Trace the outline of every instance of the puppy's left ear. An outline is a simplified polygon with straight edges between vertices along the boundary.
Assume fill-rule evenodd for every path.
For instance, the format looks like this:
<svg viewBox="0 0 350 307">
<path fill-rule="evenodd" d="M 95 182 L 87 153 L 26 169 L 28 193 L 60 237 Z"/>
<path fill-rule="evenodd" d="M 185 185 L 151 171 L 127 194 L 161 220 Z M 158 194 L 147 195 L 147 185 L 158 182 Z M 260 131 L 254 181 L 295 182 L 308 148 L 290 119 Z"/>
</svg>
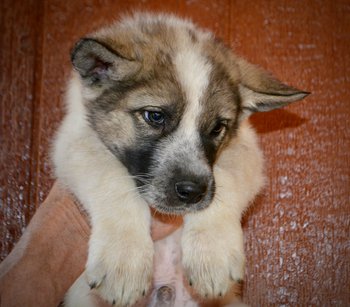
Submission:
<svg viewBox="0 0 350 307">
<path fill-rule="evenodd" d="M 107 86 L 116 81 L 118 82 L 130 79 L 137 73 L 141 65 L 139 62 L 129 58 L 105 43 L 99 41 L 93 38 L 83 38 L 76 43 L 71 53 L 71 61 L 75 69 L 80 75 L 87 86 Z"/>
<path fill-rule="evenodd" d="M 241 78 L 239 86 L 238 85 L 242 106 L 242 117 L 244 118 L 255 112 L 264 112 L 279 108 L 302 99 L 307 96 L 309 92 L 302 91 L 290 86 L 283 84 L 268 73 L 252 64 L 249 63 L 242 59 L 239 59 L 238 62 Z"/>
</svg>

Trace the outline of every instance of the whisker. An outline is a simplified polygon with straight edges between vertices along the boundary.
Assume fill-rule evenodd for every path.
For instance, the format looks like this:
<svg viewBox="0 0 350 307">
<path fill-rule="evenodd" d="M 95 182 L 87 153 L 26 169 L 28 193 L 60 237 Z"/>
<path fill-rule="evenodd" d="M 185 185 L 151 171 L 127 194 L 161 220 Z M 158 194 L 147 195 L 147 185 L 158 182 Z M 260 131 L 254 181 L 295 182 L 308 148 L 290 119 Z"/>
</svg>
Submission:
<svg viewBox="0 0 350 307">
<path fill-rule="evenodd" d="M 221 198 L 220 194 L 219 193 L 215 193 L 215 195 L 213 201 L 214 203 L 221 202 L 222 204 L 223 200 Z"/>
</svg>

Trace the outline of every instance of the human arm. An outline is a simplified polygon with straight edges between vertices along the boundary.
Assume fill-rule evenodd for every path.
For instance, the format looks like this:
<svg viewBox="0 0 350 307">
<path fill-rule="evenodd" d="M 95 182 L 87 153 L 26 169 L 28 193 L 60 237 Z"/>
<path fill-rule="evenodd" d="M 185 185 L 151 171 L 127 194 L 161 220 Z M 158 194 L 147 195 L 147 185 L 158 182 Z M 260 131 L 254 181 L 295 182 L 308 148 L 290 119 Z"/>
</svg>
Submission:
<svg viewBox="0 0 350 307">
<path fill-rule="evenodd" d="M 0 265 L 0 302 L 1 307 L 20 306 L 57 306 L 75 280 L 84 271 L 87 258 L 88 242 L 90 234 L 89 220 L 85 213 L 72 195 L 59 185 L 55 183 L 45 201 L 40 205 L 23 235 L 13 250 Z M 152 240 L 158 240 L 166 236 L 180 225 L 176 224 L 163 222 L 159 219 L 153 218 L 152 223 Z"/>
</svg>

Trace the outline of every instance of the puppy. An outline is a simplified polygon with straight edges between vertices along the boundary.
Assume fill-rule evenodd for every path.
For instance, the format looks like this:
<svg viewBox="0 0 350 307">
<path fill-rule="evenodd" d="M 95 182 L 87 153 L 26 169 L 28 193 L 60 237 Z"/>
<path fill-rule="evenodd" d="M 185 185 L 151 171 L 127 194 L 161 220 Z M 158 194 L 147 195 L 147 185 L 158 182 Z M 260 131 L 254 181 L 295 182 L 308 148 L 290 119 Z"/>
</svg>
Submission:
<svg viewBox="0 0 350 307">
<path fill-rule="evenodd" d="M 55 139 L 53 157 L 57 178 L 73 192 L 90 214 L 92 229 L 85 275 L 91 288 L 95 288 L 103 299 L 119 306 L 132 305 L 146 294 L 151 284 L 154 251 L 150 233 L 150 206 L 161 213 L 183 215 L 182 248 L 182 264 L 189 283 L 199 296 L 213 298 L 224 295 L 233 283 L 242 280 L 244 268 L 243 240 L 240 220 L 242 213 L 263 185 L 262 158 L 255 135 L 246 119 L 254 112 L 269 111 L 306 97 L 307 93 L 281 83 L 265 72 L 233 54 L 225 45 L 208 32 L 197 28 L 190 22 L 168 15 L 136 14 L 82 39 L 72 49 L 71 60 L 74 68 L 67 93 L 67 114 Z M 73 306 L 78 306 L 80 302 L 69 302 Z"/>
</svg>

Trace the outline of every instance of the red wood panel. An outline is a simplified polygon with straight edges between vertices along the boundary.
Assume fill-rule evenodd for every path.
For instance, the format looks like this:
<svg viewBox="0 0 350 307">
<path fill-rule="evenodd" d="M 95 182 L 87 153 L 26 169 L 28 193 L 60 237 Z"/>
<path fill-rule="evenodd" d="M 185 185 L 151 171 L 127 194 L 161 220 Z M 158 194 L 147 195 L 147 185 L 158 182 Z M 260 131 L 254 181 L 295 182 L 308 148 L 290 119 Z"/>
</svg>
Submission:
<svg viewBox="0 0 350 307">
<path fill-rule="evenodd" d="M 155 0 L 135 1 L 92 0 L 58 1 L 16 1 L 2 0 L 0 4 L 0 94 L 1 104 L 0 141 L 1 183 L 0 226 L 0 258 L 4 258 L 18 238 L 32 215 L 51 187 L 52 179 L 49 155 L 50 141 L 63 114 L 63 99 L 66 81 L 70 71 L 69 50 L 79 37 L 115 19 L 121 14 L 135 10 L 167 11 L 190 17 L 199 24 L 212 30 L 241 55 L 271 71 L 282 80 L 313 93 L 308 99 L 281 110 L 254 116 L 252 120 L 259 133 L 266 158 L 267 181 L 265 190 L 246 215 L 243 222 L 247 256 L 246 280 L 243 289 L 243 300 L 253 306 L 337 305 L 346 306 L 350 301 L 350 249 L 349 244 L 350 222 L 350 135 L 350 2 L 342 0 L 279 1 L 193 0 L 163 1 Z"/>
<path fill-rule="evenodd" d="M 305 3 L 289 1 L 248 2 L 236 1 L 232 7 L 230 40 L 235 49 L 250 60 L 272 71 L 281 79 L 313 93 L 308 99 L 279 111 L 254 116 L 253 122 L 260 132 L 262 146 L 265 153 L 268 179 L 265 191 L 245 218 L 244 223 L 248 264 L 244 292 L 245 301 L 255 306 L 292 305 L 335 305 L 344 306 L 348 304 L 350 284 L 349 273 L 349 197 L 350 177 L 349 152 L 350 146 L 349 127 L 350 119 L 349 88 L 350 7 L 349 2 L 314 1 Z"/>
<path fill-rule="evenodd" d="M 194 22 L 200 26 L 211 30 L 216 35 L 221 39 L 227 41 L 228 38 L 230 22 L 229 23 L 230 14 L 230 10 L 231 4 L 230 0 L 211 1 L 191 0 L 192 1 L 184 0 L 179 0 L 179 13 L 183 16 L 189 18 Z"/>
<path fill-rule="evenodd" d="M 1 103 L 0 134 L 0 163 L 1 167 L 0 178 L 0 193 L 1 197 L 0 210 L 0 259 L 4 258 L 17 240 L 21 234 L 35 210 L 35 204 L 33 200 L 33 193 L 36 189 L 36 185 L 32 175 L 35 163 L 34 154 L 36 150 L 33 140 L 35 128 L 37 93 L 38 88 L 36 71 L 41 52 L 36 50 L 41 38 L 41 5 L 39 1 L 26 1 L 22 3 L 5 0 L 0 2 L 0 27 L 1 31 L 0 40 L 0 97 Z"/>
</svg>

